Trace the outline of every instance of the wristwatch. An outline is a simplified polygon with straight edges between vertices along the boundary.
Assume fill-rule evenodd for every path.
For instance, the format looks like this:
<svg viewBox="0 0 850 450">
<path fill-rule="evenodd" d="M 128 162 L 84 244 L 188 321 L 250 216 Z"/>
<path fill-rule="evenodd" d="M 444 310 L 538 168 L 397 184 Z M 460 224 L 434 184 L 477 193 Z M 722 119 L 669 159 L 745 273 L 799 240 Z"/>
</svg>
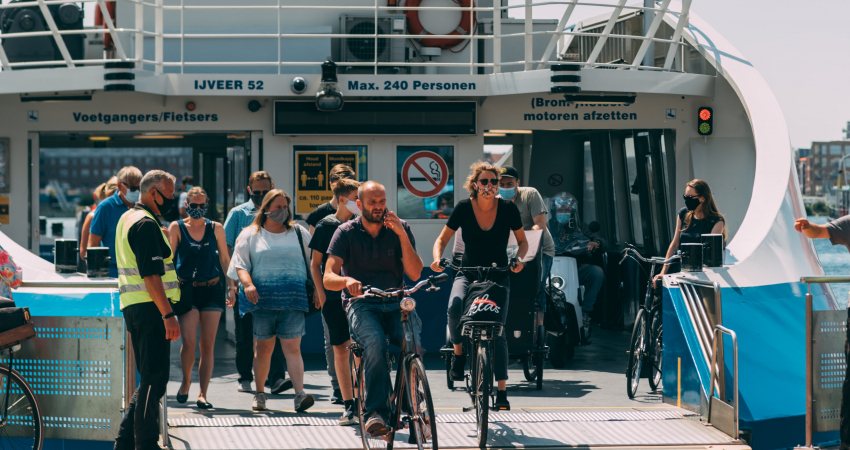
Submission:
<svg viewBox="0 0 850 450">
<path fill-rule="evenodd" d="M 173 312 L 175 311 L 172 311 L 162 316 L 163 321 L 168 319 L 176 316 L 177 315 Z"/>
</svg>

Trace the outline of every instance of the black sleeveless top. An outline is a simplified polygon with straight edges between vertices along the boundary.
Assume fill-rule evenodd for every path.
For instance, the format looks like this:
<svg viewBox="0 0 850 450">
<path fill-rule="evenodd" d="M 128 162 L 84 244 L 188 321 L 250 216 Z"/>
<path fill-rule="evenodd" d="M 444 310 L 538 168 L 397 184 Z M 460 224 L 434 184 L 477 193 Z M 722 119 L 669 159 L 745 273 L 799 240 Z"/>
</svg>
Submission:
<svg viewBox="0 0 850 450">
<path fill-rule="evenodd" d="M 178 276 L 181 280 L 202 282 L 207 281 L 222 275 L 218 249 L 212 220 L 206 219 L 205 223 L 204 234 L 201 240 L 197 241 L 192 238 L 183 220 L 178 221 L 181 237 L 176 253 L 176 269 Z"/>
<path fill-rule="evenodd" d="M 710 234 L 715 224 L 723 220 L 718 217 L 707 217 L 702 219 L 698 219 L 695 217 L 691 217 L 690 224 L 686 226 L 685 219 L 688 212 L 687 208 L 681 208 L 678 213 L 682 228 L 680 236 L 680 243 L 702 243 L 701 234 Z"/>
</svg>

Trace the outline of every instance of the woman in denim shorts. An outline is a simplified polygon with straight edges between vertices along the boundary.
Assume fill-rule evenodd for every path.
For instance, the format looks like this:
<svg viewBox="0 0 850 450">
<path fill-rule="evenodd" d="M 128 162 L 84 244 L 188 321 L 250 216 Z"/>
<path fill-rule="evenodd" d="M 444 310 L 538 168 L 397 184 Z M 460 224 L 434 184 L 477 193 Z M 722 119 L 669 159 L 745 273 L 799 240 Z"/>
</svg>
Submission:
<svg viewBox="0 0 850 450">
<path fill-rule="evenodd" d="M 303 384 L 304 368 L 300 347 L 302 337 L 305 333 L 305 325 L 308 302 L 306 287 L 307 273 L 302 253 L 310 254 L 306 247 L 310 240 L 310 235 L 306 229 L 292 221 L 290 196 L 280 189 L 273 189 L 266 194 L 256 215 L 254 222 L 243 230 L 237 239 L 228 273 L 228 277 L 240 280 L 243 290 L 239 298 L 239 310 L 242 315 L 249 312 L 253 315 L 253 331 L 255 340 L 254 377 L 256 388 L 252 409 L 256 411 L 266 410 L 266 395 L 264 391 L 264 384 L 267 377 L 275 338 L 280 340 L 295 391 L 294 407 L 297 412 L 303 412 L 314 404 L 313 396 L 305 393 Z M 304 247 L 299 245 L 299 233 Z"/>
<path fill-rule="evenodd" d="M 187 402 L 195 356 L 198 326 L 201 331 L 200 347 L 201 353 L 198 368 L 200 388 L 196 404 L 199 409 L 208 409 L 213 407 L 206 399 L 214 363 L 214 347 L 219 321 L 225 307 L 225 285 L 224 273 L 230 262 L 226 246 L 224 230 L 221 224 L 205 218 L 207 210 L 207 193 L 200 187 L 194 187 L 187 192 L 186 210 L 189 217 L 171 223 L 169 227 L 170 244 L 175 251 L 175 265 L 180 283 L 181 294 L 179 319 L 182 341 L 180 354 L 183 378 L 175 399 L 180 403 Z"/>
</svg>

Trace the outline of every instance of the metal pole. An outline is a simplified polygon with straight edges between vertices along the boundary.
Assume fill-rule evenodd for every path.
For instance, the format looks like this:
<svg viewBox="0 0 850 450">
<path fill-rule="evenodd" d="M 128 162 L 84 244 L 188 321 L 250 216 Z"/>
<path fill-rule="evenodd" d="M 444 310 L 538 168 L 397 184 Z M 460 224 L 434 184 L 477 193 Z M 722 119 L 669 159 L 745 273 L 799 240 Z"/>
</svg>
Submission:
<svg viewBox="0 0 850 450">
<path fill-rule="evenodd" d="M 810 285 L 806 295 L 806 376 L 806 419 L 805 424 L 806 446 L 811 449 L 813 440 L 812 433 L 813 405 L 813 344 L 812 313 L 813 297 L 811 292 Z"/>
<path fill-rule="evenodd" d="M 643 23 L 643 34 L 648 38 L 655 37 L 654 34 L 650 35 L 649 30 L 651 29 L 653 20 L 655 14 L 653 10 L 655 6 L 655 0 L 644 0 Z M 642 62 L 636 61 L 633 63 L 638 64 L 642 64 L 647 67 L 651 67 L 654 66 L 655 58 L 654 44 L 650 39 L 647 45 L 647 49 L 642 59 Z"/>
</svg>

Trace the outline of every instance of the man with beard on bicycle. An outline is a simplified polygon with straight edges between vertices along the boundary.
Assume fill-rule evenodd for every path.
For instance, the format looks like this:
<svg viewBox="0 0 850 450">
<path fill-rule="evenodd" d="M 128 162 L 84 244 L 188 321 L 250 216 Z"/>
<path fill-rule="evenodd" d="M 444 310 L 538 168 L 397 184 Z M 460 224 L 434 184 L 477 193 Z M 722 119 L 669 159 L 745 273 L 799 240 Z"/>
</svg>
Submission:
<svg viewBox="0 0 850 450">
<path fill-rule="evenodd" d="M 367 181 L 360 186 L 356 203 L 362 213 L 360 218 L 343 223 L 335 232 L 328 249 L 328 257 L 323 278 L 325 290 L 343 291 L 344 298 L 361 296 L 365 285 L 385 290 L 403 287 L 405 274 L 410 280 L 417 280 L 420 276 L 423 264 L 416 252 L 414 239 L 408 224 L 386 208 L 386 194 L 384 185 L 373 181 Z M 400 310 L 397 301 L 388 301 L 372 298 L 365 298 L 350 305 L 347 313 L 352 337 L 363 349 L 363 365 L 365 373 L 365 415 L 360 419 L 366 421 L 367 432 L 373 436 L 385 435 L 389 430 L 386 422 L 389 412 L 388 399 L 390 395 L 391 386 L 388 368 L 386 339 L 401 340 Z"/>
</svg>

